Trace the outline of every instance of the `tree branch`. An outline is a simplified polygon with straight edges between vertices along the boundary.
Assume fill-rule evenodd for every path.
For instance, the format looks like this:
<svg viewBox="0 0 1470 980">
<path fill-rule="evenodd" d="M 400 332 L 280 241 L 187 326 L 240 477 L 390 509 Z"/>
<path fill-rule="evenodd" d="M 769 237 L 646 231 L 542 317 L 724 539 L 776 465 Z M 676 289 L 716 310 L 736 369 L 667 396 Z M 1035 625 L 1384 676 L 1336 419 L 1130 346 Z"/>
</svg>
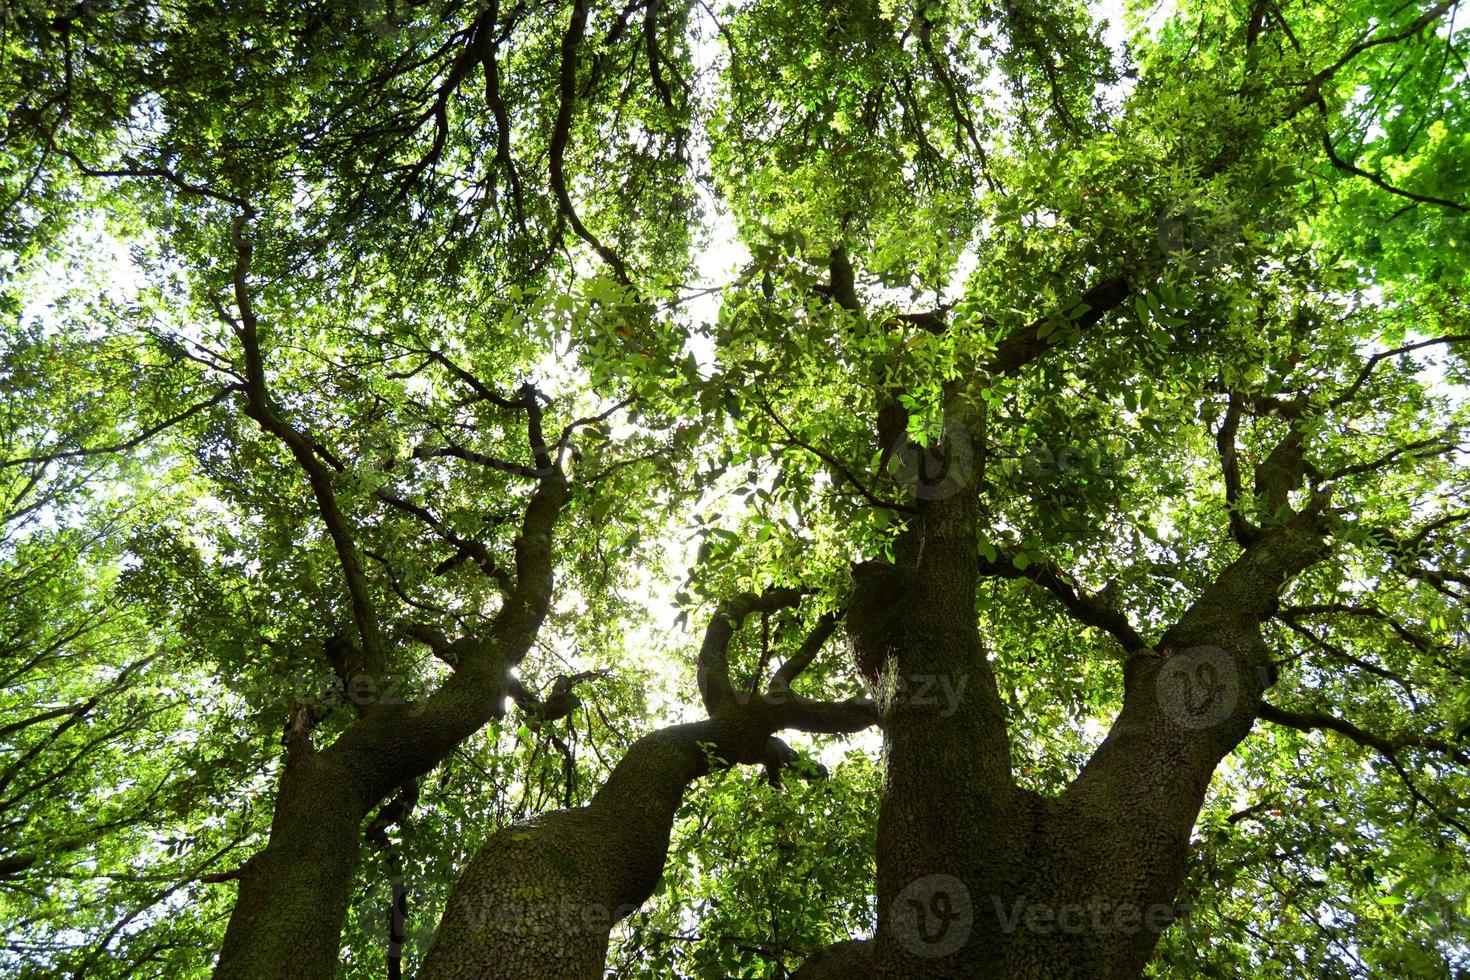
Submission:
<svg viewBox="0 0 1470 980">
<path fill-rule="evenodd" d="M 565 156 L 568 145 L 576 98 L 577 51 L 584 37 L 589 4 L 588 0 L 574 0 L 568 26 L 562 40 L 559 79 L 559 101 L 548 150 L 550 180 L 559 212 L 580 238 L 590 246 L 612 269 L 618 281 L 625 285 L 630 282 L 626 266 L 621 258 L 599 240 L 582 222 L 568 192 L 565 170 Z"/>
<path fill-rule="evenodd" d="M 1015 330 L 1000 340 L 995 352 L 982 369 L 988 376 L 1002 376 L 1014 374 L 1036 357 L 1057 345 L 1062 331 L 1053 331 L 1044 338 L 1040 335 L 1040 329 L 1055 318 L 1047 316 Z M 1086 290 L 1062 316 L 1076 331 L 1083 331 L 1097 324 L 1108 313 L 1122 304 L 1131 293 L 1131 288 L 1126 278 L 1120 275 L 1105 279 Z"/>
<path fill-rule="evenodd" d="M 246 209 L 233 223 L 230 234 L 237 254 L 234 272 L 234 298 L 239 317 L 234 327 L 244 349 L 246 412 L 264 431 L 277 437 L 284 444 L 305 474 L 334 547 L 348 589 L 353 617 L 362 643 L 365 669 L 380 674 L 386 661 L 386 646 L 372 595 L 353 530 L 338 504 L 330 473 L 312 443 L 285 420 L 274 407 L 268 387 L 259 337 L 258 318 L 254 309 L 248 281 L 254 245 L 244 235 L 244 230 L 254 211 Z"/>
<path fill-rule="evenodd" d="M 1405 345 L 1372 355 L 1364 365 L 1356 378 L 1348 389 L 1329 403 L 1329 408 L 1339 408 L 1351 401 L 1367 381 L 1378 365 L 1386 359 L 1432 346 L 1459 343 L 1470 341 L 1470 334 L 1454 334 L 1434 338 Z"/>
<path fill-rule="evenodd" d="M 1258 717 L 1274 724 L 1304 732 L 1319 730 L 1335 732 L 1364 747 L 1370 748 L 1396 761 L 1397 753 L 1406 748 L 1422 748 L 1446 754 L 1462 765 L 1470 765 L 1470 757 L 1464 750 L 1438 739 L 1422 735 L 1408 735 L 1391 739 L 1365 730 L 1338 716 L 1319 712 L 1296 712 L 1280 708 L 1262 700 Z"/>
<path fill-rule="evenodd" d="M 869 489 L 867 485 L 831 454 L 799 438 L 763 399 L 757 398 L 757 403 L 766 414 L 786 436 L 786 440 L 775 440 L 776 445 L 791 445 L 810 453 L 827 464 L 834 474 L 840 477 L 853 487 L 862 499 L 872 506 L 907 514 L 916 513 L 916 508 L 910 505 L 884 499 Z"/>
<path fill-rule="evenodd" d="M 722 603 L 710 620 L 698 657 L 696 677 L 702 700 L 710 717 L 720 716 L 737 703 L 729 672 L 728 647 L 733 635 L 747 616 L 755 612 L 768 612 L 797 605 L 805 593 L 804 589 L 788 588 L 773 588 L 763 593 L 744 593 Z"/>
<path fill-rule="evenodd" d="M 1224 484 L 1230 535 L 1243 547 L 1248 547 L 1259 535 L 1260 531 L 1244 517 L 1241 511 L 1241 485 L 1236 438 L 1241 414 L 1242 400 L 1233 390 L 1229 395 L 1226 411 L 1216 435 L 1217 450 L 1221 461 Z"/>
<path fill-rule="evenodd" d="M 784 662 L 774 673 L 769 682 L 767 690 L 772 693 L 781 693 L 789 690 L 791 683 L 803 672 L 807 669 L 835 630 L 838 623 L 838 617 L 836 613 L 829 612 L 822 615 L 795 654 Z"/>
<path fill-rule="evenodd" d="M 1137 631 L 1124 612 L 1114 607 L 1098 596 L 1090 595 L 1072 583 L 1059 567 L 1050 563 L 1030 565 L 1024 570 L 1017 567 L 1008 555 L 999 552 L 994 562 L 980 556 L 980 574 L 984 576 L 1032 581 L 1048 591 L 1061 603 L 1067 612 L 1080 622 L 1103 630 L 1115 638 L 1128 654 L 1147 648 L 1148 643 Z"/>
<path fill-rule="evenodd" d="M 137 436 L 114 445 L 34 454 L 0 461 L 0 469 L 32 464 L 44 464 L 69 459 L 125 452 L 138 447 L 160 433 L 198 414 L 224 402 L 229 397 L 245 390 L 243 385 L 231 383 L 222 388 L 207 400 L 197 403 L 169 418 L 146 428 Z"/>
</svg>

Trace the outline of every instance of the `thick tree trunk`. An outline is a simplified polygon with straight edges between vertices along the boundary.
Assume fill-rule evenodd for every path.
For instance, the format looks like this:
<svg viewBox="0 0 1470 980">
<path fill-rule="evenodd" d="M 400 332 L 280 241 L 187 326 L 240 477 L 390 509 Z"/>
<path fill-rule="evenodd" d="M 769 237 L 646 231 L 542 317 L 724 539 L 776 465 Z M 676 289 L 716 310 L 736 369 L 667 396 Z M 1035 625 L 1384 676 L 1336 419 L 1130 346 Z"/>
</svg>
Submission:
<svg viewBox="0 0 1470 980">
<path fill-rule="evenodd" d="M 846 940 L 828 947 L 809 957 L 792 976 L 791 980 L 849 980 L 866 975 L 869 968 L 869 959 L 872 943 L 867 940 Z"/>
<path fill-rule="evenodd" d="M 878 830 L 877 931 L 857 975 L 884 980 L 915 977 L 946 978 L 1138 977 L 1162 933 L 1176 916 L 1175 901 L 1185 873 L 1191 833 L 1215 768 L 1249 731 L 1274 672 L 1260 628 L 1291 578 L 1320 557 L 1325 527 L 1313 507 L 1253 535 L 1241 554 L 1152 648 L 1128 628 L 1118 630 L 1135 647 L 1125 660 L 1125 705 L 1104 742 L 1065 793 L 1044 799 L 1014 786 L 1001 699 L 976 631 L 974 601 L 978 576 L 973 505 L 965 493 L 937 501 L 922 501 L 897 547 L 897 564 L 859 570 L 849 622 L 860 667 L 873 677 L 885 735 L 885 775 Z M 935 691 L 958 691 L 960 699 L 936 698 Z"/>
<path fill-rule="evenodd" d="M 362 819 L 371 803 L 362 801 L 358 778 L 314 756 L 288 768 L 279 785 L 269 846 L 254 857 L 242 871 L 236 903 L 230 919 L 215 975 L 222 980 L 254 980 L 264 977 L 335 977 L 340 937 L 358 858 Z"/>
<path fill-rule="evenodd" d="M 996 964 L 1004 953 L 1004 935 L 986 921 L 992 910 L 980 897 L 1015 895 L 1023 885 L 1024 805 L 1012 779 L 1003 706 L 976 627 L 975 598 L 978 574 L 972 497 L 963 494 L 923 506 L 900 544 L 898 567 L 879 575 L 859 576 L 852 605 L 865 608 L 854 637 L 860 661 L 870 666 L 885 737 L 885 775 L 877 835 L 879 941 L 874 948 L 874 977 L 973 977 Z M 871 632 L 864 621 L 881 617 L 881 625 Z M 873 582 L 884 582 L 882 594 L 873 594 Z"/>
<path fill-rule="evenodd" d="M 1291 579 L 1321 556 L 1327 525 L 1325 495 L 1315 494 L 1302 512 L 1291 511 L 1280 485 L 1272 489 L 1271 521 L 1260 529 L 1238 520 L 1240 554 L 1152 646 L 1120 614 L 1043 568 L 1035 576 L 1080 622 L 1108 630 L 1124 648 L 1124 705 L 1107 737 L 1066 791 L 1047 799 L 1015 785 L 1003 704 L 978 633 L 975 599 L 981 574 L 1017 575 L 1014 563 L 981 563 L 976 546 L 977 510 L 973 489 L 958 485 L 916 495 L 914 513 L 895 546 L 896 561 L 857 565 L 846 621 L 860 671 L 874 684 L 876 715 L 884 730 L 885 772 L 877 839 L 877 930 L 871 941 L 841 943 L 804 965 L 800 976 L 872 980 L 968 978 L 1137 978 L 1172 920 L 1194 826 L 1215 768 L 1249 731 L 1275 673 L 1261 629 Z M 656 883 L 682 788 L 708 765 L 702 743 L 732 762 L 751 761 L 770 731 L 833 722 L 808 705 L 778 716 L 768 702 L 735 709 L 724 646 L 755 597 L 745 597 L 714 618 L 700 655 L 700 687 L 711 720 L 656 733 L 638 742 L 590 806 L 497 833 L 458 883 L 422 977 L 426 980 L 600 977 L 609 927 L 647 898 Z M 1302 473 L 1286 459 L 1281 485 L 1294 487 Z"/>
<path fill-rule="evenodd" d="M 707 744 L 726 756 L 748 756 L 751 741 L 758 748 L 766 741 L 765 733 L 724 730 L 711 721 L 663 729 L 637 740 L 589 805 L 573 810 L 551 812 L 494 834 L 464 870 L 451 894 L 435 940 L 419 976 L 420 980 L 526 980 L 533 978 L 601 978 L 612 924 L 634 911 L 652 893 L 662 872 L 674 816 L 687 785 L 708 769 Z"/>
<path fill-rule="evenodd" d="M 774 772 L 791 751 L 770 736 L 782 712 L 760 708 L 751 712 L 662 729 L 637 740 L 590 803 L 578 809 L 548 813 L 497 832 L 477 854 L 456 882 L 419 980 L 596 980 L 603 976 L 608 935 L 614 924 L 637 910 L 653 892 L 662 874 L 674 818 L 688 784 L 709 771 L 712 764 L 764 764 Z M 874 720 L 870 709 L 855 705 L 830 715 L 829 730 L 858 730 Z"/>
</svg>

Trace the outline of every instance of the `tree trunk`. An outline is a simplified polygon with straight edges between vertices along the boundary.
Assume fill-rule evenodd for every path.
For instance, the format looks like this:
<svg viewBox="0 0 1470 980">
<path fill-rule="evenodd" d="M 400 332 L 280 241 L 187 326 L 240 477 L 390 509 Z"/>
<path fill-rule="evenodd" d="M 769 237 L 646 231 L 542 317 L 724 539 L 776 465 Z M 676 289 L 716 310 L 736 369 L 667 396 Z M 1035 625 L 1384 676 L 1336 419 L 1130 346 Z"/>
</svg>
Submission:
<svg viewBox="0 0 1470 980">
<path fill-rule="evenodd" d="M 978 577 L 972 497 L 965 494 L 924 505 L 899 545 L 895 570 L 859 576 L 852 605 L 864 608 L 855 637 L 860 662 L 869 664 L 884 731 L 885 775 L 877 835 L 879 941 L 874 948 L 874 977 L 972 977 L 999 962 L 1004 950 L 1004 934 L 986 924 L 990 903 L 976 904 L 980 896 L 1018 894 L 1023 882 L 1024 805 L 1012 779 L 1004 711 L 976 626 L 975 595 Z M 865 624 L 876 617 L 883 621 L 874 631 Z"/>
<path fill-rule="evenodd" d="M 214 976 L 223 980 L 254 980 L 264 977 L 335 977 L 340 937 L 358 858 L 362 819 L 371 803 L 362 801 L 357 779 L 315 756 L 289 767 L 279 785 L 269 845 L 252 859 L 241 872 L 237 897 Z"/>
<path fill-rule="evenodd" d="M 1299 513 L 1277 492 L 1272 521 L 1260 528 L 1238 521 L 1240 553 L 1153 646 L 1120 614 L 1044 567 L 1027 576 L 1053 593 L 1080 623 L 1108 630 L 1124 648 L 1124 703 L 1111 731 L 1073 782 L 1061 794 L 1045 798 L 1014 783 L 1004 707 L 978 633 L 975 599 L 981 574 L 1019 576 L 1015 563 L 979 561 L 976 497 L 961 484 L 941 493 L 917 493 L 913 516 L 895 544 L 895 561 L 858 564 L 846 619 L 859 670 L 872 682 L 877 719 L 883 728 L 885 773 L 877 837 L 877 930 L 869 941 L 841 943 L 811 959 L 798 976 L 872 980 L 1140 976 L 1165 928 L 1174 920 L 1193 827 L 1215 768 L 1250 730 L 1275 671 L 1261 628 L 1292 578 L 1321 557 L 1328 522 L 1325 495 L 1316 493 Z M 700 687 L 711 720 L 654 733 L 637 743 L 590 805 L 497 833 L 457 884 L 422 980 L 521 980 L 549 976 L 592 979 L 600 976 L 609 928 L 651 894 L 666 852 L 671 820 L 685 785 L 706 769 L 705 743 L 730 762 L 753 762 L 765 735 L 786 726 L 833 731 L 833 706 L 733 706 L 724 648 L 740 617 L 756 607 L 748 596 L 714 617 L 700 655 Z"/>
<path fill-rule="evenodd" d="M 455 670 L 425 701 L 362 704 L 360 717 L 330 745 L 318 752 L 303 737 L 294 744 L 279 785 L 269 841 L 242 869 L 237 897 L 214 974 L 219 979 L 283 976 L 329 980 L 337 975 L 341 936 L 366 819 L 373 808 L 396 789 L 434 769 L 460 743 L 503 712 L 514 666 L 522 660 L 549 609 L 552 590 L 551 534 L 567 495 L 566 480 L 555 470 L 542 479 L 527 508 L 516 547 L 516 582 L 486 635 L 466 637 L 451 645 Z"/>
<path fill-rule="evenodd" d="M 432 947 L 419 976 L 420 980 L 531 980 L 535 978 L 601 978 L 611 925 L 632 912 L 652 893 L 661 875 L 673 819 L 687 784 L 708 769 L 708 757 L 701 743 L 716 743 L 726 754 L 739 747 L 738 732 L 720 732 L 711 721 L 663 729 L 637 740 L 589 805 L 573 810 L 554 811 L 497 832 L 479 851 L 456 882 Z"/>
<path fill-rule="evenodd" d="M 974 605 L 978 575 L 973 498 L 962 492 L 942 500 L 918 500 L 917 513 L 896 546 L 897 563 L 859 571 L 849 621 L 859 665 L 875 683 L 885 738 L 885 775 L 877 838 L 877 934 L 849 975 L 885 980 L 925 978 L 1139 977 L 1161 933 L 1176 917 L 1175 901 L 1185 873 L 1191 833 L 1215 768 L 1249 731 L 1274 673 L 1261 628 L 1288 582 L 1322 554 L 1324 499 L 1251 537 L 1242 552 L 1152 648 L 1128 626 L 1117 628 L 1127 647 L 1124 706 L 1108 736 L 1072 784 L 1053 799 L 1017 788 L 1012 778 L 1002 703 L 977 633 Z M 935 697 L 936 691 L 963 691 L 958 699 Z M 1071 592 L 1073 604 L 1087 604 L 1082 593 Z M 1084 615 L 1103 621 L 1093 607 Z"/>
</svg>

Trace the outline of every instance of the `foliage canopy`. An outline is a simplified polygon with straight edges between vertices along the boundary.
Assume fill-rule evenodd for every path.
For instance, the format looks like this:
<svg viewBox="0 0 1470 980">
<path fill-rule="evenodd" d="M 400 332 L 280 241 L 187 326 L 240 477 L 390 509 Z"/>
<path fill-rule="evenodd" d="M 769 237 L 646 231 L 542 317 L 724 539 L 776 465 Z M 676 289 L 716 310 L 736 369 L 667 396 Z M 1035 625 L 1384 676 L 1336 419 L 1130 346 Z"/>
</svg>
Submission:
<svg viewBox="0 0 1470 980">
<path fill-rule="evenodd" d="M 1179 901 L 1190 910 L 1162 938 L 1150 969 L 1163 976 L 1441 976 L 1470 967 L 1468 596 L 1465 346 L 1470 339 L 1470 41 L 1453 4 L 1189 0 L 1110 13 L 1075 2 L 928 0 L 570 3 L 20 2 L 0 9 L 0 257 L 0 592 L 0 908 L 11 975 L 190 976 L 208 973 L 236 898 L 232 871 L 264 844 L 293 743 L 332 745 L 376 702 L 422 705 L 453 676 L 454 638 L 505 626 L 533 572 L 525 543 L 550 470 L 565 471 L 565 500 L 548 533 L 555 598 L 515 666 L 522 702 L 450 747 L 360 857 L 341 946 L 344 976 L 382 975 L 391 944 L 383 912 L 396 882 L 408 884 L 407 964 L 423 957 L 451 884 L 483 841 L 519 819 L 587 803 L 638 735 L 697 714 L 699 632 L 731 595 L 796 586 L 809 601 L 763 614 L 730 642 L 730 678 L 749 691 L 828 614 L 846 611 L 854 564 L 891 558 L 923 501 L 971 494 L 978 512 L 976 617 L 1006 715 L 1016 782 L 1045 795 L 1067 787 L 1123 705 L 1125 658 L 1185 613 L 1252 540 L 1314 507 L 1326 517 L 1325 552 L 1291 580 L 1262 627 L 1273 661 L 1268 707 L 1210 781 Z M 826 778 L 771 786 L 746 769 L 716 772 L 684 797 L 659 891 L 614 930 L 607 966 L 621 976 L 783 976 L 824 946 L 874 929 L 875 830 L 884 769 L 873 739 L 799 738 L 797 769 Z M 803 695 L 832 701 L 865 693 L 861 666 L 835 641 L 801 675 Z M 536 712 L 575 677 L 579 703 L 557 718 Z M 942 445 L 946 471 L 914 488 Z"/>
</svg>

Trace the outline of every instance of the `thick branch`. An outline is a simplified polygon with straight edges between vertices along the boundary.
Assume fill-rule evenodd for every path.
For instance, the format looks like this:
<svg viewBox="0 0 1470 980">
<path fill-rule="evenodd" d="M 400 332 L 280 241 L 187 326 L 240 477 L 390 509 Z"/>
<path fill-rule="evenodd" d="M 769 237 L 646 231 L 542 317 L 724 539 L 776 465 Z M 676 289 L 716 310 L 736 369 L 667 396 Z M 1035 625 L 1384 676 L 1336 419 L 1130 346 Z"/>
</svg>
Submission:
<svg viewBox="0 0 1470 980">
<path fill-rule="evenodd" d="M 1124 705 L 1107 736 L 1062 796 L 1063 812 L 1079 814 L 1074 836 L 1125 821 L 1136 833 L 1129 866 L 1100 872 L 1098 887 L 1134 894 L 1174 896 L 1182 880 L 1190 835 L 1215 768 L 1251 729 L 1262 693 L 1274 679 L 1272 659 L 1261 628 L 1292 579 L 1324 554 L 1325 528 L 1318 514 L 1308 512 L 1271 526 L 1226 567 L 1153 647 L 1136 650 L 1124 664 Z"/>
<path fill-rule="evenodd" d="M 786 691 L 797 676 L 807 669 L 835 630 L 839 619 L 835 613 L 826 613 L 821 617 L 793 656 L 785 661 L 775 672 L 769 682 L 768 691 L 775 693 Z"/>
<path fill-rule="evenodd" d="M 824 948 L 806 959 L 798 970 L 792 975 L 791 980 L 861 980 L 866 974 L 874 943 L 870 940 L 845 940 Z"/>
<path fill-rule="evenodd" d="M 1241 485 L 1236 438 L 1242 407 L 1242 399 L 1235 393 L 1231 391 L 1224 417 L 1216 436 L 1216 445 L 1221 460 L 1230 534 L 1243 547 L 1248 547 L 1259 534 L 1259 530 L 1246 519 L 1241 511 Z"/>
<path fill-rule="evenodd" d="M 414 449 L 412 454 L 415 459 L 456 458 L 492 469 L 518 476 L 535 479 L 545 475 L 546 471 L 540 468 L 514 463 L 454 445 L 447 446 L 419 446 Z"/>
<path fill-rule="evenodd" d="M 439 980 L 471 975 L 486 980 L 539 980 L 551 976 L 579 980 L 602 977 L 608 932 L 615 923 L 635 911 L 653 892 L 662 873 L 674 818 L 689 783 L 716 768 L 738 764 L 782 765 L 794 755 L 774 734 L 773 725 L 791 716 L 774 712 L 731 716 L 663 728 L 635 741 L 588 806 L 543 814 L 533 822 L 508 828 L 491 837 L 456 881 L 437 934 L 420 973 L 420 980 Z M 875 722 L 875 712 L 829 705 L 808 707 L 824 731 L 857 731 Z M 549 931 L 533 924 L 551 922 L 567 908 L 576 914 Z"/>
<path fill-rule="evenodd" d="M 991 577 L 1029 580 L 1043 587 L 1060 601 L 1067 612 L 1080 622 L 1103 630 L 1113 636 L 1129 654 L 1142 649 L 1148 645 L 1129 620 L 1125 613 L 1098 596 L 1090 595 L 1069 581 L 1065 573 L 1054 564 L 1029 565 L 1025 570 L 1019 569 L 1007 554 L 999 554 L 994 562 L 981 558 L 980 574 Z"/>
<path fill-rule="evenodd" d="M 234 273 L 234 298 L 239 317 L 234 325 L 244 351 L 246 378 L 246 414 L 285 445 L 305 474 L 336 552 L 349 593 L 353 617 L 361 640 L 367 669 L 380 673 L 386 661 L 386 646 L 354 533 L 337 501 L 330 472 L 311 443 L 282 417 L 274 406 L 269 390 L 259 338 L 257 314 L 254 309 L 248 281 L 254 245 L 243 235 L 250 215 L 247 211 L 234 221 L 231 232 L 237 255 Z"/>
<path fill-rule="evenodd" d="M 426 508 L 405 499 L 382 487 L 375 491 L 375 496 L 397 509 L 414 516 L 428 527 L 445 542 L 455 549 L 455 555 L 437 564 L 433 569 L 435 575 L 443 574 L 464 560 L 471 560 L 496 582 L 502 592 L 509 592 L 513 586 L 511 578 L 495 561 L 488 547 L 482 542 L 462 537 L 438 517 Z"/>
<path fill-rule="evenodd" d="M 1055 330 L 1043 337 L 1040 331 L 1053 317 L 1044 317 L 1009 333 L 1000 341 L 995 352 L 984 366 L 983 371 L 990 376 L 1001 376 L 1014 374 L 1038 356 L 1057 345 L 1067 331 Z M 1085 291 L 1075 304 L 1061 315 L 1075 331 L 1084 331 L 1100 322 L 1105 315 L 1120 306 L 1131 293 L 1131 287 L 1124 276 L 1113 276 L 1098 283 Z"/>
<path fill-rule="evenodd" d="M 730 686 L 726 653 L 730 638 L 745 616 L 797 605 L 804 592 L 785 588 L 739 595 L 721 604 L 708 626 L 699 664 L 701 694 L 711 714 L 706 720 L 659 729 L 635 741 L 587 806 L 546 814 L 493 835 L 458 878 L 419 980 L 474 976 L 486 980 L 539 980 L 550 975 L 575 980 L 601 978 L 609 929 L 650 897 L 661 876 L 675 816 L 688 784 L 714 769 L 743 764 L 764 764 L 773 783 L 779 770 L 796 762 L 797 754 L 774 734 L 784 729 L 837 734 L 858 732 L 878 722 L 877 710 L 867 699 L 836 703 L 808 702 L 788 693 L 748 701 L 736 698 Z M 824 617 L 793 660 L 808 662 L 835 625 L 835 616 Z M 568 908 L 596 913 L 552 930 L 526 927 Z M 513 682 L 512 693 L 540 710 L 543 704 Z M 563 678 L 553 689 L 569 693 L 577 678 Z"/>
</svg>

